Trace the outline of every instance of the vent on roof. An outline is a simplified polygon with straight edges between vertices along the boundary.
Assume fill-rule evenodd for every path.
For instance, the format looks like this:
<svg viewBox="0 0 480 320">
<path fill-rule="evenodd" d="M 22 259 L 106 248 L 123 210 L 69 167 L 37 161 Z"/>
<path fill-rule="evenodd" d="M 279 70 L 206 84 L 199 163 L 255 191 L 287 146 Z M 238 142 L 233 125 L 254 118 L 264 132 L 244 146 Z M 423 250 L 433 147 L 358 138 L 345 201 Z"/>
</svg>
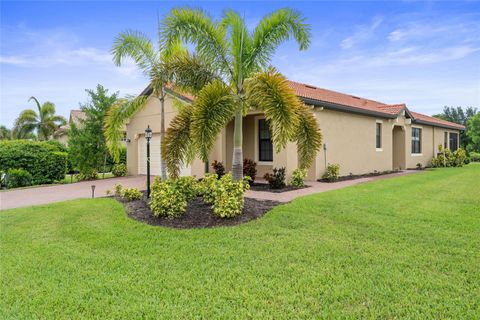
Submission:
<svg viewBox="0 0 480 320">
<path fill-rule="evenodd" d="M 351 95 L 351 97 L 357 99 L 362 99 L 359 97 Z"/>
<path fill-rule="evenodd" d="M 313 89 L 318 89 L 316 87 L 308 85 L 304 85 L 308 88 Z"/>
</svg>

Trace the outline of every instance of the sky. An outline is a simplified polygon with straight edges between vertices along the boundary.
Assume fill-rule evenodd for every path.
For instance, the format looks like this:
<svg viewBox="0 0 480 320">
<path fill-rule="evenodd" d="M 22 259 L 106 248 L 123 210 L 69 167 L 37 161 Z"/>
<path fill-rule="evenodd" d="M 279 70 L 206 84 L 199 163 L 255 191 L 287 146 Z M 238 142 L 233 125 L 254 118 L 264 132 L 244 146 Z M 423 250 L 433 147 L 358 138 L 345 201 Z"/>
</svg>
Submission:
<svg viewBox="0 0 480 320">
<path fill-rule="evenodd" d="M 441 112 L 444 106 L 469 106 L 480 107 L 480 1 L 456 2 L 409 1 L 393 2 L 301 2 L 270 1 L 266 2 L 227 1 L 191 2 L 170 1 L 160 2 L 95 1 L 91 2 L 48 2 L 0 1 L 0 124 L 12 127 L 14 120 L 23 109 L 36 107 L 28 98 L 34 95 L 41 102 L 50 101 L 55 103 L 58 113 L 68 118 L 70 109 L 77 109 L 89 99 L 84 89 L 92 89 L 101 84 L 112 92 L 120 91 L 120 95 L 137 94 L 147 85 L 147 80 L 136 68 L 133 62 L 127 61 L 121 68 L 114 65 L 109 51 L 117 34 L 126 30 L 138 30 L 146 34 L 157 44 L 158 17 L 162 19 L 172 8 L 186 6 L 203 9 L 217 20 L 225 9 L 233 9 L 245 17 L 251 32 L 263 16 L 281 7 L 291 7 L 301 12 L 312 31 L 311 46 L 305 51 L 300 51 L 294 41 L 286 42 L 279 47 L 272 59 L 272 65 L 290 79 L 328 89 L 389 103 L 406 103 L 409 109 L 429 115 Z"/>
</svg>

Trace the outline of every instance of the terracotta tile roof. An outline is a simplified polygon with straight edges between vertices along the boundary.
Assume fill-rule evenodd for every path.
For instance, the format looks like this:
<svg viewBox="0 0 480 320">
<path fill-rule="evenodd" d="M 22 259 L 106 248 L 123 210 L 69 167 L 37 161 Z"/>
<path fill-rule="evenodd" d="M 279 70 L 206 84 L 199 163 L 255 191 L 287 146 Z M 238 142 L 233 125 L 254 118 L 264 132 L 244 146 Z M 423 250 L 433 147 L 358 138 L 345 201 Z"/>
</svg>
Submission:
<svg viewBox="0 0 480 320">
<path fill-rule="evenodd" d="M 415 112 L 411 112 L 411 113 L 416 121 L 417 120 L 435 124 L 440 125 L 447 126 L 459 129 L 460 130 L 464 130 L 465 128 L 464 126 L 459 124 L 447 121 L 433 117 L 422 114 Z"/>
<path fill-rule="evenodd" d="M 71 110 L 70 113 L 70 117 L 69 122 L 73 122 L 75 125 L 79 125 L 81 122 L 82 121 L 86 119 L 86 113 L 80 110 Z"/>
<path fill-rule="evenodd" d="M 434 125 L 444 126 L 464 130 L 464 126 L 418 113 L 412 112 L 407 108 L 405 104 L 395 104 L 391 105 L 376 101 L 351 95 L 340 93 L 293 81 L 289 81 L 289 85 L 299 97 L 345 106 L 355 109 L 379 113 L 382 113 L 391 117 L 393 115 L 398 115 L 403 109 L 413 117 L 413 121 L 417 120 Z"/>
</svg>

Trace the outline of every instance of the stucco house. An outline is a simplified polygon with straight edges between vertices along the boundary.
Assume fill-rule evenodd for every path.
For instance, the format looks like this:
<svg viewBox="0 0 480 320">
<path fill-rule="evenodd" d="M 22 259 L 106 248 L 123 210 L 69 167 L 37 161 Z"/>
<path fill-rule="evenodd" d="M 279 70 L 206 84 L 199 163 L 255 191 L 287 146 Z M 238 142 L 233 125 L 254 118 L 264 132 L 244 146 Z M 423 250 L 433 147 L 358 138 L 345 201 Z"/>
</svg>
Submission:
<svg viewBox="0 0 480 320">
<path fill-rule="evenodd" d="M 70 113 L 69 120 L 67 124 L 62 126 L 56 131 L 54 135 L 54 139 L 67 145 L 68 143 L 68 132 L 72 123 L 76 125 L 77 126 L 81 125 L 82 121 L 86 119 L 86 113 L 80 110 L 71 110 Z"/>
<path fill-rule="evenodd" d="M 465 129 L 463 126 L 411 111 L 405 104 L 391 105 L 372 100 L 328 90 L 305 84 L 289 81 L 290 86 L 304 103 L 313 109 L 323 135 L 323 148 L 318 153 L 315 161 L 309 169 L 307 179 L 313 180 L 321 177 L 329 163 L 340 164 L 340 175 L 360 174 L 397 169 L 415 168 L 418 163 L 427 166 L 438 151 L 439 144 L 454 150 L 459 147 L 459 132 Z M 276 153 L 272 145 L 268 126 L 262 113 L 253 111 L 244 118 L 243 127 L 243 147 L 244 157 L 252 159 L 257 162 L 258 175 L 260 176 L 276 167 L 286 167 L 287 176 L 298 167 L 296 143 L 290 143 L 280 153 Z M 151 174 L 158 175 L 160 171 L 160 101 L 150 97 L 145 108 L 132 117 L 127 124 L 127 161 L 129 175 L 146 174 L 146 141 L 144 131 L 148 124 L 154 132 L 151 144 Z M 209 162 L 222 161 L 227 169 L 231 168 L 233 144 L 233 122 L 222 130 L 210 155 Z M 173 99 L 181 99 L 191 103 L 193 98 L 169 91 L 165 107 L 166 125 L 172 120 L 176 113 L 172 103 Z M 205 166 L 198 158 L 189 167 L 183 168 L 182 175 L 194 175 L 200 178 L 204 175 Z M 146 96 L 150 93 L 148 87 L 141 94 Z"/>
</svg>

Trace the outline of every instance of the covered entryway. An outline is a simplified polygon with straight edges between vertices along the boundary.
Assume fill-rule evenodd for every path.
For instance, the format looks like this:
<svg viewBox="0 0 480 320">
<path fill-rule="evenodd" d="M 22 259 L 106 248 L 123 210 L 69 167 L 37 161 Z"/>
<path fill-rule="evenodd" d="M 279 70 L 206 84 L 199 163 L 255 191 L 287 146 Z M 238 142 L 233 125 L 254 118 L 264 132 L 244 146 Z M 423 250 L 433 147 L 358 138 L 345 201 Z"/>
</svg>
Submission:
<svg viewBox="0 0 480 320">
<path fill-rule="evenodd" d="M 406 168 L 406 132 L 404 126 L 393 126 L 392 137 L 392 168 L 402 170 Z"/>
<path fill-rule="evenodd" d="M 151 175 L 159 176 L 161 174 L 160 169 L 160 159 L 161 155 L 160 142 L 160 134 L 154 134 L 150 142 L 150 167 Z M 146 156 L 147 158 L 146 144 L 146 140 L 142 135 L 138 140 L 138 174 L 143 175 L 147 175 L 147 163 Z M 191 167 L 186 167 L 181 169 L 180 176 L 187 176 L 191 175 Z"/>
</svg>

